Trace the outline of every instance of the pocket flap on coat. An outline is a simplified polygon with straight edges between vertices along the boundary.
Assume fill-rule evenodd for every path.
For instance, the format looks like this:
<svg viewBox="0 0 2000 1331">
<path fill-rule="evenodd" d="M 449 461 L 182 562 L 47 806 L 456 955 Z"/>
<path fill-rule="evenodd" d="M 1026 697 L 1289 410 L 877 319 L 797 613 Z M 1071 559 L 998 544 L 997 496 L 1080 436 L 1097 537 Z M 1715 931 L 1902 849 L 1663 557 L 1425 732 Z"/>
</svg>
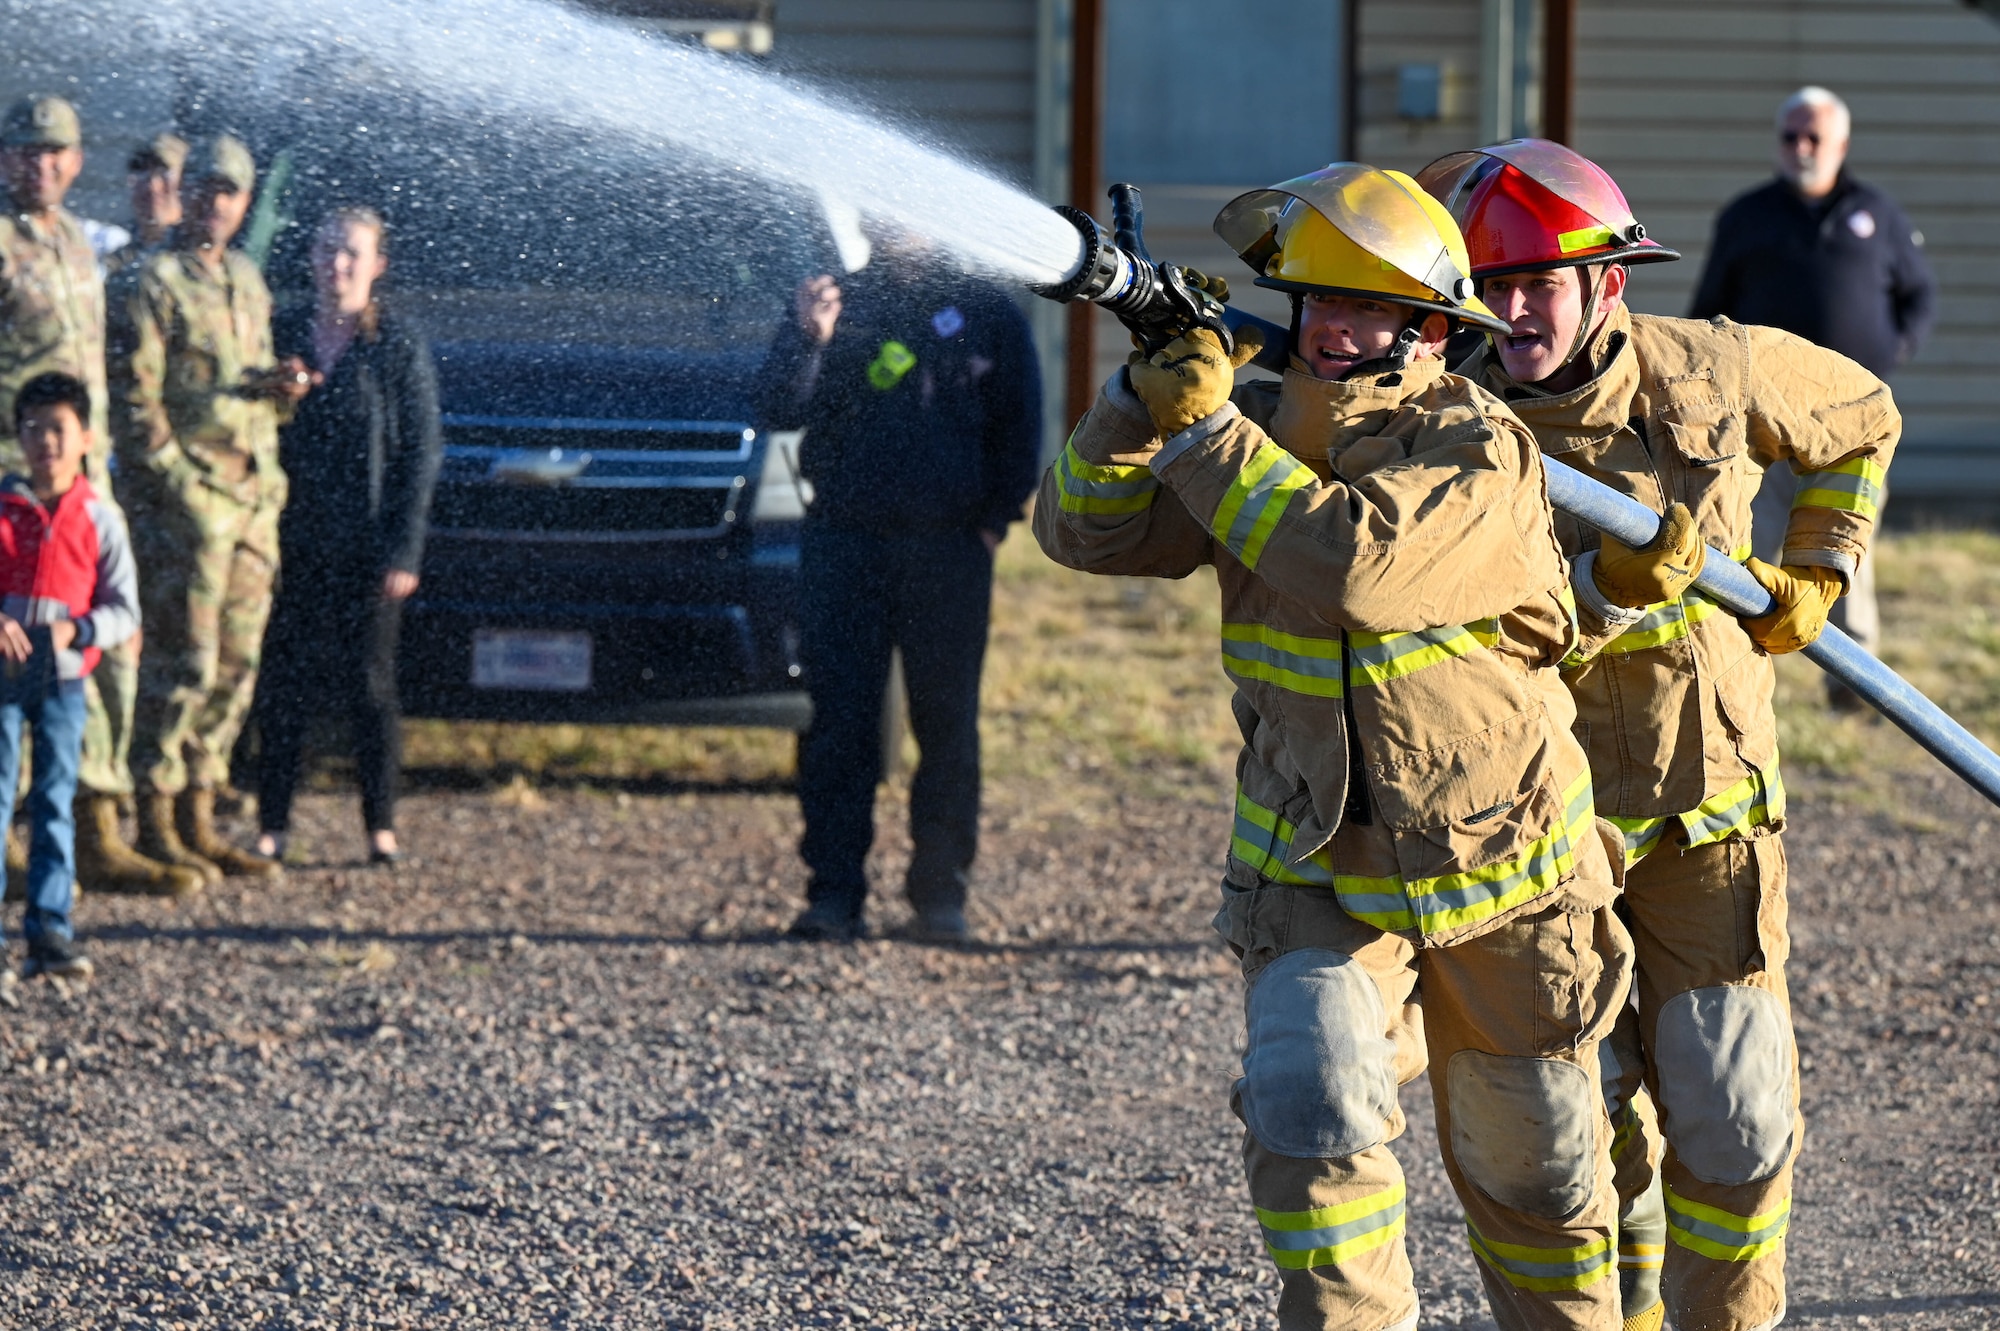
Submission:
<svg viewBox="0 0 2000 1331">
<path fill-rule="evenodd" d="M 1407 830 L 1467 821 L 1514 805 L 1542 780 L 1547 761 L 1549 718 L 1540 706 L 1525 709 L 1502 722 L 1439 747 L 1370 767 L 1372 792 L 1384 821 L 1391 827 Z"/>
<path fill-rule="evenodd" d="M 1669 408 L 1674 414 L 1663 418 L 1677 451 L 1688 464 L 1695 467 L 1717 466 L 1742 456 L 1746 450 L 1746 434 L 1741 417 L 1733 412 L 1712 413 L 1705 406 L 1688 408 L 1686 413 L 1696 416 L 1714 415 L 1715 419 L 1705 420 L 1674 419 L 1683 414 L 1680 408 Z"/>
</svg>

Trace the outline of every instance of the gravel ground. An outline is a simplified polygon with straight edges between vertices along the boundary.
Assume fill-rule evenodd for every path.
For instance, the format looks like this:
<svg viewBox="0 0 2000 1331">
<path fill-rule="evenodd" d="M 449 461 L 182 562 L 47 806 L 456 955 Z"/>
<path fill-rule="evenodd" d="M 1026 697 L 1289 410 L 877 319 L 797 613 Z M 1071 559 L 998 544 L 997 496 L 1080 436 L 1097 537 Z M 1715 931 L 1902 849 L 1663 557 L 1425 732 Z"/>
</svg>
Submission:
<svg viewBox="0 0 2000 1331">
<path fill-rule="evenodd" d="M 889 941 L 814 947 L 776 939 L 799 887 L 793 802 L 778 792 L 512 788 L 498 793 L 431 791 L 408 800 L 402 824 L 417 858 L 394 874 L 331 861 L 299 866 L 273 890 L 224 889 L 186 907 L 97 897 L 81 918 L 101 975 L 87 991 L 27 984 L 0 1034 L 0 1323 L 11 1327 L 500 1326 L 1270 1326 L 1275 1283 L 1259 1251 L 1225 1103 L 1240 1025 L 1235 968 L 1206 926 L 1224 803 L 1112 806 L 1098 818 L 991 817 L 977 894 L 984 947 L 954 952 Z M 1972 1329 L 2000 1324 L 2000 1051 L 1993 832 L 1971 799 L 1942 786 L 1924 800 L 1946 831 L 1911 831 L 1815 798 L 1795 792 L 1795 982 L 1811 1129 L 1793 1231 L 1794 1323 Z M 1412 1246 L 1433 1325 L 1486 1325 L 1420 1084 L 1409 1088 Z M 314 795 L 301 808 L 302 845 L 359 846 L 351 799 Z M 906 846 L 891 837 L 878 881 L 895 882 Z"/>
</svg>

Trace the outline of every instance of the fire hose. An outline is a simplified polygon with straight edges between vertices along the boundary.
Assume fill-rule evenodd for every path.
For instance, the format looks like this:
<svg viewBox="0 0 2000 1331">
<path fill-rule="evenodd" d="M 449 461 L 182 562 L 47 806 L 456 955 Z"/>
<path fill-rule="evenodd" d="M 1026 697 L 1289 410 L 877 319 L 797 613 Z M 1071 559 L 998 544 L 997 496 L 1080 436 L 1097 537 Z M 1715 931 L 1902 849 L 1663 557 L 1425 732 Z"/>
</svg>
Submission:
<svg viewBox="0 0 2000 1331">
<path fill-rule="evenodd" d="M 1264 335 L 1264 346 L 1252 363 L 1281 374 L 1289 363 L 1289 330 L 1221 304 L 1189 280 L 1187 268 L 1153 261 L 1144 246 L 1139 191 L 1128 185 L 1113 185 L 1114 231 L 1109 237 L 1088 214 L 1072 208 L 1057 209 L 1083 234 L 1084 256 L 1076 271 L 1062 283 L 1034 290 L 1057 301 L 1086 300 L 1109 307 L 1151 352 L 1193 326 L 1210 328 L 1229 348 L 1235 329 L 1252 324 Z M 2000 806 L 2000 757 L 1933 702 L 1832 624 L 1802 653 L 1876 709 L 1989 800 Z M 1657 533 L 1661 515 L 1554 459 L 1543 458 L 1552 506 L 1636 549 L 1649 544 Z M 1725 610 L 1744 619 L 1772 613 L 1775 600 L 1740 564 L 1713 548 L 1695 585 Z"/>
</svg>

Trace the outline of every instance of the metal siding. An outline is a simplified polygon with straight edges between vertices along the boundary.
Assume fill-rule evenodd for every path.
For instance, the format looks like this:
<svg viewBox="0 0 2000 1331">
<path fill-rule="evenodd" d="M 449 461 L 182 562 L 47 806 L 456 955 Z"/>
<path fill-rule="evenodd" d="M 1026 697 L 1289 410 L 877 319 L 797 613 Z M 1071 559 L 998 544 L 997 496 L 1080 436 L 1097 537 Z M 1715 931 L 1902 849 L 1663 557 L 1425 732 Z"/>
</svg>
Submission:
<svg viewBox="0 0 2000 1331">
<path fill-rule="evenodd" d="M 2000 159 L 2000 25 L 1952 0 L 1904 0 L 1891 4 L 1843 3 L 1839 0 L 1739 3 L 1710 0 L 1616 4 L 1584 0 L 1579 18 L 1578 148 L 1609 168 L 1655 234 L 1687 255 L 1682 263 L 1638 270 L 1630 295 L 1635 309 L 1684 314 L 1707 250 L 1713 216 L 1729 199 L 1771 178 L 1772 116 L 1782 99 L 1803 84 L 1822 83 L 1846 99 L 1854 115 L 1851 169 L 1894 195 L 1922 234 L 1942 288 L 1939 320 L 1925 349 L 1893 378 L 1908 450 L 1896 477 L 1907 494 L 1929 487 L 1949 471 L 1916 459 L 1926 446 L 1954 442 L 1990 444 L 2000 457 L 2000 385 L 1976 350 L 2000 344 L 2000 265 L 1990 229 L 2000 185 L 1990 166 Z"/>
<path fill-rule="evenodd" d="M 1016 183 L 1029 183 L 1034 171 L 1037 0 L 780 0 L 774 22 L 776 38 L 771 58 L 774 68 L 834 85 L 921 129 L 921 137 L 963 150 L 979 164 Z"/>
<path fill-rule="evenodd" d="M 1341 155 L 1341 6 L 1320 0 L 1241 0 L 1226 7 L 1209 0 L 1107 0 L 1104 159 L 1108 177 L 1199 185 L 1225 179 L 1279 180 L 1318 168 Z M 1179 71 L 1200 69 L 1199 79 L 1178 78 Z"/>
<path fill-rule="evenodd" d="M 1908 494 L 1950 471 L 1918 457 L 1929 444 L 1992 447 L 1997 465 L 1968 475 L 2000 477 L 2000 379 L 1986 371 L 2000 342 L 2000 253 L 1991 222 L 2000 202 L 2000 23 L 1952 0 L 1582 0 L 1578 21 L 1577 148 L 1610 169 L 1653 234 L 1686 254 L 1684 262 L 1638 269 L 1629 295 L 1635 310 L 1684 314 L 1707 251 L 1713 217 L 1731 198 L 1771 178 L 1774 110 L 1784 97 L 1809 82 L 1831 87 L 1854 111 L 1852 170 L 1895 196 L 1920 232 L 1942 286 L 1939 321 L 1922 353 L 1893 379 L 1909 449 L 1896 477 Z M 1364 6 L 1360 156 L 1381 165 L 1409 170 L 1473 141 L 1481 8 L 1476 0 L 1414 0 Z M 1394 71 L 1403 62 L 1442 63 L 1446 76 L 1446 118 L 1434 125 L 1402 123 L 1394 117 Z"/>
</svg>

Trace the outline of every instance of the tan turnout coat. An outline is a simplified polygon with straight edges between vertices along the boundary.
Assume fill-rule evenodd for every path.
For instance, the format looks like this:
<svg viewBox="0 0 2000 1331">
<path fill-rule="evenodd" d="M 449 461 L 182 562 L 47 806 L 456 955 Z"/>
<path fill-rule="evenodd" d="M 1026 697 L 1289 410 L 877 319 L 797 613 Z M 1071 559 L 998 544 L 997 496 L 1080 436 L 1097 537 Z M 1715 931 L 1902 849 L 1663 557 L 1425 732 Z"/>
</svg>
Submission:
<svg viewBox="0 0 2000 1331">
<path fill-rule="evenodd" d="M 1489 347 L 1469 359 L 1461 370 L 1497 395 L 1533 430 L 1542 451 L 1659 512 L 1676 500 L 1691 508 L 1706 543 L 1741 560 L 1750 554 L 1752 501 L 1766 467 L 1789 461 L 1803 474 L 1785 542 L 1784 561 L 1853 572 L 1871 534 L 1901 422 L 1887 386 L 1849 359 L 1772 328 L 1631 314 L 1619 307 L 1587 353 L 1605 367 L 1591 382 L 1566 394 L 1548 394 L 1510 379 Z M 1783 806 L 1773 709 L 1774 667 L 1735 618 L 1694 590 L 1678 601 L 1650 607 L 1636 624 L 1612 622 L 1593 612 L 1589 594 L 1578 595 L 1583 641 L 1563 670 L 1578 707 L 1576 733 L 1589 752 L 1600 812 L 1623 828 L 1632 860 L 1653 847 L 1668 820 L 1681 821 L 1692 845 L 1781 827 Z M 1599 545 L 1597 532 L 1560 513 L 1555 524 L 1566 554 L 1575 559 Z"/>
<path fill-rule="evenodd" d="M 1484 390 L 1426 360 L 1400 373 L 1330 384 L 1293 369 L 1281 383 L 1242 383 L 1225 408 L 1164 444 L 1120 371 L 1044 478 L 1033 521 L 1038 541 L 1055 561 L 1087 572 L 1176 578 L 1213 564 L 1223 600 L 1222 654 L 1243 739 L 1232 855 L 1271 881 L 1332 888 L 1349 915 L 1431 946 L 1471 937 L 1566 888 L 1578 910 L 1603 903 L 1614 889 L 1594 823 L 1586 758 L 1569 731 L 1574 708 L 1555 668 L 1576 643 L 1566 578 L 1532 436 Z"/>
</svg>

